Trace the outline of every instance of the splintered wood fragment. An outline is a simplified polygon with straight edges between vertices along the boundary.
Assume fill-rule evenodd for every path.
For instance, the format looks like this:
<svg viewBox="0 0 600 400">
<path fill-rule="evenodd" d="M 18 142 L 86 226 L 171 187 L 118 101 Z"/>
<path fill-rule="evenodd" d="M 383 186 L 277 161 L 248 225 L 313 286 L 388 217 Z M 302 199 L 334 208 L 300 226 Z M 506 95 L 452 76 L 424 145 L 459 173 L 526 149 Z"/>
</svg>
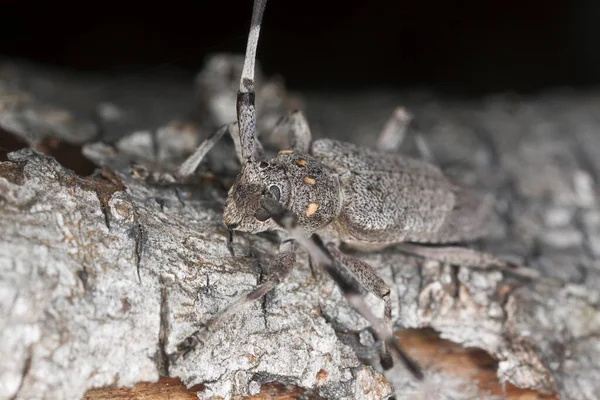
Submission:
<svg viewBox="0 0 600 400">
<path fill-rule="evenodd" d="M 452 377 L 461 378 L 468 383 L 476 382 L 480 396 L 498 396 L 505 399 L 520 400 L 559 400 L 558 394 L 552 393 L 543 393 L 533 390 L 519 388 L 510 383 L 501 383 L 497 377 L 498 362 L 483 350 L 476 348 L 467 348 L 453 342 L 441 338 L 432 329 L 407 329 L 396 334 L 401 343 L 407 348 L 408 353 L 422 364 L 433 370 L 442 372 Z"/>
</svg>

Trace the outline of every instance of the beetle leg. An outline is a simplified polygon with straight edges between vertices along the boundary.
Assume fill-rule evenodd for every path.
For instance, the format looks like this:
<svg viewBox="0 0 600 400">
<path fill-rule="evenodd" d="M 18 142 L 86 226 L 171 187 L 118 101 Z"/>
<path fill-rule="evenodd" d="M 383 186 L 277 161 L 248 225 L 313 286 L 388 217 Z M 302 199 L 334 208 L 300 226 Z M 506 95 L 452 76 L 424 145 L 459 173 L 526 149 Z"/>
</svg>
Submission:
<svg viewBox="0 0 600 400">
<path fill-rule="evenodd" d="M 384 152 L 397 152 L 406 138 L 407 133 L 414 116 L 404 107 L 397 107 L 392 114 L 384 126 L 378 137 L 376 145 L 377 150 Z M 418 132 L 413 132 L 412 136 L 421 159 L 431 162 L 435 161 L 433 155 L 422 134 Z"/>
<path fill-rule="evenodd" d="M 271 135 L 273 139 L 278 141 L 289 140 L 290 146 L 292 150 L 308 154 L 310 149 L 310 145 L 312 141 L 312 136 L 310 128 L 306 119 L 302 112 L 298 110 L 296 110 L 282 117 L 277 123 Z"/>
<path fill-rule="evenodd" d="M 379 135 L 376 146 L 377 150 L 384 152 L 397 152 L 405 138 L 409 126 L 413 118 L 413 115 L 409 113 L 407 109 L 403 107 L 397 107 L 393 112 Z"/>
<path fill-rule="evenodd" d="M 217 130 L 197 147 L 193 154 L 188 157 L 181 165 L 178 169 L 176 174 L 178 178 L 183 179 L 193 174 L 200 164 L 206 155 L 228 131 L 233 137 L 236 135 L 231 132 L 237 133 L 237 128 L 234 123 L 223 126 Z M 237 151 L 237 143 L 236 145 L 236 153 Z"/>
<path fill-rule="evenodd" d="M 390 288 L 385 282 L 369 264 L 359 259 L 345 255 L 333 245 L 326 245 L 327 249 L 334 258 L 347 268 L 360 285 L 380 299 L 384 301 L 384 315 L 383 319 L 385 329 L 387 330 L 386 335 L 393 335 L 392 324 Z M 384 369 L 391 369 L 393 365 L 393 361 L 390 353 L 385 343 L 383 343 L 380 353 L 381 364 Z"/>
<path fill-rule="evenodd" d="M 169 355 L 170 360 L 174 362 L 179 359 L 183 358 L 197 347 L 202 345 L 211 334 L 216 331 L 219 326 L 246 307 L 261 298 L 272 290 L 284 280 L 290 273 L 296 261 L 296 255 L 291 241 L 282 242 L 279 253 L 273 258 L 269 264 L 269 270 L 267 280 L 258 286 L 253 290 L 236 300 L 206 322 L 201 329 L 198 330 L 175 346 L 175 351 Z"/>
<path fill-rule="evenodd" d="M 342 275 L 335 266 L 335 260 L 316 235 L 311 238 L 298 226 L 295 215 L 273 198 L 266 196 L 261 200 L 261 206 L 268 211 L 274 221 L 287 232 L 289 236 L 295 240 L 307 250 L 312 260 L 323 268 L 337 284 L 350 305 L 354 307 L 371 325 L 375 333 L 376 339 L 384 342 L 396 355 L 417 380 L 423 380 L 424 376 L 421 368 L 399 345 L 396 337 L 390 333 L 380 319 L 374 315 L 354 283 Z"/>
<path fill-rule="evenodd" d="M 508 274 L 527 279 L 537 279 L 541 277 L 539 271 L 531 268 L 516 266 L 506 261 L 502 260 L 491 254 L 463 247 L 454 246 L 432 247 L 409 243 L 401 243 L 394 246 L 407 253 L 429 259 L 465 267 L 484 269 L 497 269 Z"/>
</svg>

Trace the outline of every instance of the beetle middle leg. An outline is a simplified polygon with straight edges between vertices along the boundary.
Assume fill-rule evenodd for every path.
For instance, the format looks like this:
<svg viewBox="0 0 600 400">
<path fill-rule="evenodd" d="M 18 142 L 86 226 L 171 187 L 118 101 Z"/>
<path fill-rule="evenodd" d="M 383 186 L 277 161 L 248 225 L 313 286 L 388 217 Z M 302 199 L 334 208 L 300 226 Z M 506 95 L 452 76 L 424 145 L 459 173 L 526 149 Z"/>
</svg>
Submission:
<svg viewBox="0 0 600 400">
<path fill-rule="evenodd" d="M 399 345 L 397 339 L 381 321 L 381 319 L 375 316 L 354 283 L 340 273 L 334 265 L 335 259 L 315 234 L 310 239 L 298 225 L 295 215 L 272 197 L 266 196 L 261 200 L 261 206 L 269 213 L 271 218 L 288 233 L 290 237 L 294 239 L 307 250 L 312 260 L 325 270 L 325 271 L 336 283 L 349 304 L 355 308 L 371 325 L 375 333 L 376 339 L 382 341 L 401 360 L 404 365 L 417 380 L 424 380 L 424 375 L 422 369 Z"/>
</svg>

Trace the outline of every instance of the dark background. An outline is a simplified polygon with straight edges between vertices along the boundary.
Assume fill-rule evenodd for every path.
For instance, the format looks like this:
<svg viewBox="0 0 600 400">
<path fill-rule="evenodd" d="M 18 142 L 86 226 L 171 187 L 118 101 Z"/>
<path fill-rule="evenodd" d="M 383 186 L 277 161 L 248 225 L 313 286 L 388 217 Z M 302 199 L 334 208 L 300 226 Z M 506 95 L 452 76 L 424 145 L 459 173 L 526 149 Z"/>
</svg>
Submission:
<svg viewBox="0 0 600 400">
<path fill-rule="evenodd" d="M 456 2 L 445 0 L 356 1 L 270 0 L 267 5 L 259 49 L 259 57 L 266 71 L 283 75 L 290 88 L 351 89 L 355 87 L 405 87 L 426 86 L 434 90 L 465 94 L 477 94 L 499 91 L 535 92 L 549 87 L 568 86 L 587 88 L 600 83 L 600 0 L 549 1 L 545 0 L 469 0 Z M 219 51 L 244 52 L 252 6 L 251 0 L 128 2 L 100 1 L 96 2 L 22 1 L 0 0 L 0 56 L 17 57 L 87 71 L 124 72 L 135 74 L 165 68 L 181 68 L 191 74 L 199 69 L 206 54 Z"/>
</svg>

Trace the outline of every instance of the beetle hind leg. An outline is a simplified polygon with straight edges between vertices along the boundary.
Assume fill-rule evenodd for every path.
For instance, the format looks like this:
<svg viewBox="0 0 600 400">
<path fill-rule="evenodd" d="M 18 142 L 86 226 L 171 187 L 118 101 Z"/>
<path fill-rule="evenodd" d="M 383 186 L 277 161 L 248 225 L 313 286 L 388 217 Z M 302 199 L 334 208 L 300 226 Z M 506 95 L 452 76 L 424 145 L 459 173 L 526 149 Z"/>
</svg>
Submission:
<svg viewBox="0 0 600 400">
<path fill-rule="evenodd" d="M 394 246 L 400 250 L 410 254 L 437 261 L 470 268 L 475 268 L 483 270 L 488 269 L 496 269 L 510 275 L 524 279 L 542 279 L 541 274 L 535 269 L 515 265 L 500 259 L 494 255 L 465 247 L 453 246 L 431 247 L 423 245 L 408 243 L 401 243 Z"/>
<path fill-rule="evenodd" d="M 376 148 L 380 152 L 394 153 L 398 151 L 406 139 L 409 128 L 411 131 L 411 137 L 413 138 L 416 149 L 421 159 L 431 162 L 435 161 L 433 155 L 422 134 L 414 129 L 410 129 L 414 116 L 404 107 L 397 107 L 387 121 L 384 126 L 377 139 Z"/>
</svg>

